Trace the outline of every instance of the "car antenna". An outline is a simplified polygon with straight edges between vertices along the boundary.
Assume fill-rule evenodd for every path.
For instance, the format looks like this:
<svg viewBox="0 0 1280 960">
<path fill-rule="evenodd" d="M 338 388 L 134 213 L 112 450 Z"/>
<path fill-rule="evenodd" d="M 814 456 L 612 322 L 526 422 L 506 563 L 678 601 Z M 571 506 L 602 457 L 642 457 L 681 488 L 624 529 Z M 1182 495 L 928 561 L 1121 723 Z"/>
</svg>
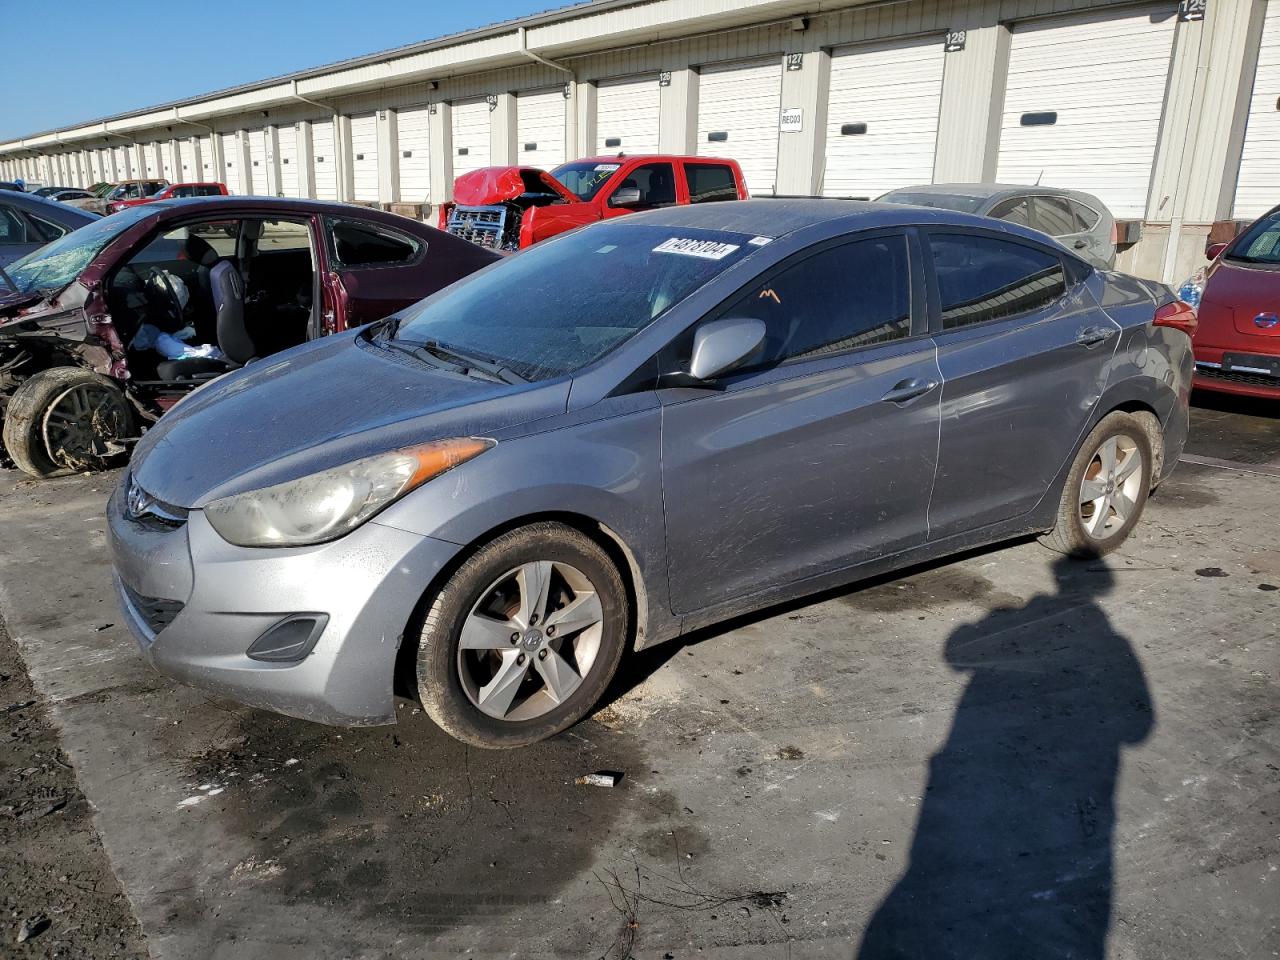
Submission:
<svg viewBox="0 0 1280 960">
<path fill-rule="evenodd" d="M 1038 176 L 1034 186 L 1039 186 L 1044 172 L 1043 167 Z"/>
</svg>

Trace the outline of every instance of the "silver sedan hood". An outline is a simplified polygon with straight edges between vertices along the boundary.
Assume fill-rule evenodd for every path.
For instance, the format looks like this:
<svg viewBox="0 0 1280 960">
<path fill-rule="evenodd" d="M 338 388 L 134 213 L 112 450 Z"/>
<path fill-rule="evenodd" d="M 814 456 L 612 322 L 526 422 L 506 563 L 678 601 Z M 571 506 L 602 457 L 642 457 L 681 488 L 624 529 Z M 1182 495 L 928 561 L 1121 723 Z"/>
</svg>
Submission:
<svg viewBox="0 0 1280 960">
<path fill-rule="evenodd" d="M 256 362 L 198 390 L 161 418 L 136 446 L 131 471 L 138 484 L 157 499 L 178 507 L 200 507 L 212 499 L 289 480 L 380 452 L 447 437 L 482 435 L 565 412 L 570 382 L 513 385 L 463 377 L 365 340 L 359 335 L 337 335 Z"/>
</svg>

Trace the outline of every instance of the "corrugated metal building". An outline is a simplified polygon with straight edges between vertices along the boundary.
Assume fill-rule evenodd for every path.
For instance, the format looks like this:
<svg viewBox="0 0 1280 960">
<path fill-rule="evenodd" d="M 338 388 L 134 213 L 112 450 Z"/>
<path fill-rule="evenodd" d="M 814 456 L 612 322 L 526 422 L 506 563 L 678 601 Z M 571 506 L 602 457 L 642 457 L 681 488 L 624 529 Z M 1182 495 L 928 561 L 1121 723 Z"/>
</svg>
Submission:
<svg viewBox="0 0 1280 960">
<path fill-rule="evenodd" d="M 1280 200 L 1280 0 L 599 0 L 432 41 L 0 144 L 0 177 L 75 184 L 137 176 L 224 180 L 233 191 L 424 206 L 448 200 L 454 176 L 483 165 L 516 163 L 549 166 L 578 155 L 659 151 L 736 157 L 754 193 L 869 197 L 911 183 L 992 180 L 1074 187 L 1098 194 L 1120 219 L 1141 222 L 1141 238 L 1122 255 L 1122 266 L 1144 275 L 1173 281 L 1198 261 L 1215 222 L 1254 217 Z"/>
</svg>

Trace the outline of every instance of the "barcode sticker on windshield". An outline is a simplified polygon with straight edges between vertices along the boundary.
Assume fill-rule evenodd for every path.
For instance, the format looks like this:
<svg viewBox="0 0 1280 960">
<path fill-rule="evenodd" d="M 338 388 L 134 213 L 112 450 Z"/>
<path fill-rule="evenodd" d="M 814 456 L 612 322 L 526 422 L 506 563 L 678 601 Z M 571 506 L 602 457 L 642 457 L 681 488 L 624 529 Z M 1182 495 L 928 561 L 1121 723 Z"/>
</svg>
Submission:
<svg viewBox="0 0 1280 960">
<path fill-rule="evenodd" d="M 770 243 L 773 238 L 762 236 L 755 236 L 747 242 L 751 245 L 762 246 Z"/>
<path fill-rule="evenodd" d="M 654 248 L 652 252 L 677 254 L 712 260 L 720 260 L 739 249 L 738 245 L 706 240 L 699 240 L 687 238 L 670 238 Z"/>
</svg>

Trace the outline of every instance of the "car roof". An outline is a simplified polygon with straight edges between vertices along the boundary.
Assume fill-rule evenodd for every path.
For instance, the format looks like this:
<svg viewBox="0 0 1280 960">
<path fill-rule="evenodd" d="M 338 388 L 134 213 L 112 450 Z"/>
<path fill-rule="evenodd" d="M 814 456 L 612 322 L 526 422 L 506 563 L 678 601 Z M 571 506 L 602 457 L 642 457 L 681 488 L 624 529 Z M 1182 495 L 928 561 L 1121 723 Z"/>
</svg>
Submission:
<svg viewBox="0 0 1280 960">
<path fill-rule="evenodd" d="M 635 161 L 669 161 L 673 160 L 707 162 L 714 162 L 732 164 L 737 162 L 728 158 L 708 156 L 698 156 L 678 154 L 651 153 L 637 154 L 610 154 L 577 158 L 565 163 L 621 163 Z"/>
<path fill-rule="evenodd" d="M 64 226 L 82 226 L 90 222 L 100 219 L 99 215 L 73 207 L 61 202 L 29 193 L 10 191 L 4 191 L 0 196 L 0 202 L 16 207 L 30 213 L 46 217 Z"/>
<path fill-rule="evenodd" d="M 836 232 L 885 227 L 934 224 L 979 227 L 989 230 L 1003 224 L 984 217 L 947 210 L 868 201 L 816 198 L 781 198 L 671 206 L 630 215 L 615 222 L 634 222 L 660 226 L 701 228 L 776 238 L 819 224 L 832 224 Z M 1038 237 L 1033 232 L 1027 231 L 1029 237 Z"/>
<path fill-rule="evenodd" d="M 149 202 L 130 208 L 146 211 L 148 217 L 167 219 L 204 211 L 211 211 L 219 215 L 231 216 L 237 213 L 269 213 L 302 215 L 323 214 L 356 218 L 414 232 L 421 236 L 424 230 L 434 233 L 440 232 L 429 224 L 419 220 L 357 204 L 306 199 L 241 195 L 219 195 L 200 197 L 170 198 Z"/>
</svg>

